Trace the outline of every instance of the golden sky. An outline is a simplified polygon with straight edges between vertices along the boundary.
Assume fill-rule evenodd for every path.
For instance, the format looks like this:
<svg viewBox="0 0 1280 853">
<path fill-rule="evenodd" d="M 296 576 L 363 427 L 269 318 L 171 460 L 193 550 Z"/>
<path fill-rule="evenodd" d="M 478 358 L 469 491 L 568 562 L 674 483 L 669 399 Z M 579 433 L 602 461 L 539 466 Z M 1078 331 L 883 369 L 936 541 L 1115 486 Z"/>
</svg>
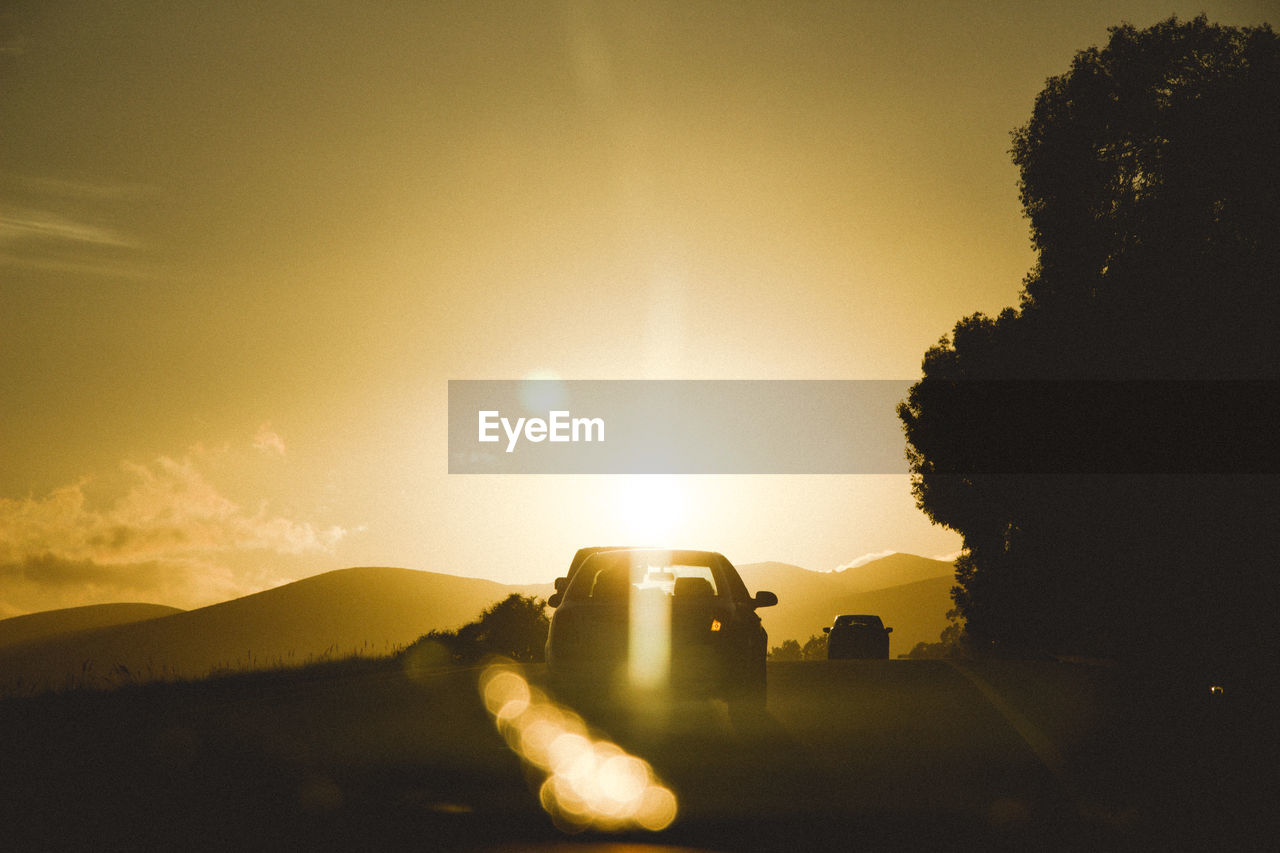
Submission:
<svg viewBox="0 0 1280 853">
<path fill-rule="evenodd" d="M 720 550 L 737 563 L 773 558 L 825 570 L 885 549 L 947 555 L 960 541 L 915 510 L 906 476 L 633 478 L 447 476 L 446 380 L 552 375 L 573 379 L 915 378 L 924 350 L 965 314 L 1010 306 L 1033 259 L 1007 148 L 1046 79 L 1122 20 L 1143 27 L 1174 13 L 1243 26 L 1266 20 L 1266 2 L 1174 4 L 1164 1 L 1108 3 L 173 3 L 6 3 L 0 23 L 0 615 L 97 601 L 147 600 L 189 608 L 342 565 L 389 564 L 518 582 L 549 582 L 579 546 L 657 538 Z"/>
</svg>

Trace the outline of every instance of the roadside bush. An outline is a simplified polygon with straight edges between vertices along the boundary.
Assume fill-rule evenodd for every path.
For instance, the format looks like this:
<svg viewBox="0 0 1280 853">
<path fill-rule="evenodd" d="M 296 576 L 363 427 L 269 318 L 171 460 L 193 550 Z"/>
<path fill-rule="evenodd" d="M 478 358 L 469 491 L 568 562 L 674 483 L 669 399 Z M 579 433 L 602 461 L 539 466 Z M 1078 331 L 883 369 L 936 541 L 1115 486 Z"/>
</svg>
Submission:
<svg viewBox="0 0 1280 853">
<path fill-rule="evenodd" d="M 545 613 L 546 602 L 540 598 L 513 593 L 505 599 L 486 608 L 475 621 L 468 623 L 455 631 L 433 630 L 422 636 L 402 652 L 401 656 L 423 666 L 447 664 L 472 665 L 490 655 L 500 655 L 519 662 L 540 662 L 544 660 L 544 651 L 550 622 Z"/>
</svg>

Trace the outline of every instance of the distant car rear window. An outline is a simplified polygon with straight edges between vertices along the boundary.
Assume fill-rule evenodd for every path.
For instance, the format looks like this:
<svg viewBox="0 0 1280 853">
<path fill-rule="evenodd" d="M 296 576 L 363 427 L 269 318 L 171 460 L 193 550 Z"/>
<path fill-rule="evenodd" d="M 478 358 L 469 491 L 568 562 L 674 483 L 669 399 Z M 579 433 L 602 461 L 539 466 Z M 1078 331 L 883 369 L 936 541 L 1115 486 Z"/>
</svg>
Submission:
<svg viewBox="0 0 1280 853">
<path fill-rule="evenodd" d="M 835 626 L 839 627 L 850 626 L 859 626 L 882 627 L 882 621 L 879 616 L 867 615 L 846 615 L 837 616 Z"/>
</svg>

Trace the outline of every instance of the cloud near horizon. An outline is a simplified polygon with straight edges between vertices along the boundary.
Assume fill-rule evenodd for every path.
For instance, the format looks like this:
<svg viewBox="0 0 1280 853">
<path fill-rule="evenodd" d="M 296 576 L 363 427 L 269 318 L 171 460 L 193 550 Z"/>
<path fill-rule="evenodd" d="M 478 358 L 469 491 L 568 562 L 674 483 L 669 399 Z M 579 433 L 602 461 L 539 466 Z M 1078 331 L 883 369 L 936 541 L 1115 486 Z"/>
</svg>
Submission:
<svg viewBox="0 0 1280 853">
<path fill-rule="evenodd" d="M 348 531 L 335 525 L 327 528 L 269 513 L 265 504 L 250 513 L 223 494 L 206 479 L 190 456 L 179 460 L 163 456 L 148 466 L 125 461 L 121 466 L 132 482 L 125 493 L 104 509 L 91 506 L 85 490 L 86 480 L 56 489 L 44 498 L 0 499 L 0 617 L 33 610 L 142 598 L 176 606 L 198 606 L 261 589 L 261 579 L 229 567 L 238 561 L 231 558 L 254 552 L 288 556 L 331 551 Z"/>
<path fill-rule="evenodd" d="M 283 458 L 286 454 L 286 447 L 282 438 L 271 426 L 270 422 L 261 424 L 254 437 L 253 446 L 259 451 L 267 455 L 277 455 Z"/>
<path fill-rule="evenodd" d="M 848 562 L 836 567 L 833 571 L 838 572 L 853 568 L 859 567 L 871 562 L 900 552 L 893 549 L 889 549 L 883 551 L 864 554 Z"/>
</svg>

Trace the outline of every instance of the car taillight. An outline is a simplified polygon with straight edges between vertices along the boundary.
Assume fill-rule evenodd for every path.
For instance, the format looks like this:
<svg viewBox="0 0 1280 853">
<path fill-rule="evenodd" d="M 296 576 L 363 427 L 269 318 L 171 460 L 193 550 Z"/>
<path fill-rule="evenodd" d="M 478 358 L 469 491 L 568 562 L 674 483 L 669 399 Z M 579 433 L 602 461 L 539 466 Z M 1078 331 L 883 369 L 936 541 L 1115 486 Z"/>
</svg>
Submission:
<svg viewBox="0 0 1280 853">
<path fill-rule="evenodd" d="M 720 620 L 713 618 L 710 625 L 710 630 L 713 632 L 717 632 L 721 630 L 722 624 Z"/>
</svg>

